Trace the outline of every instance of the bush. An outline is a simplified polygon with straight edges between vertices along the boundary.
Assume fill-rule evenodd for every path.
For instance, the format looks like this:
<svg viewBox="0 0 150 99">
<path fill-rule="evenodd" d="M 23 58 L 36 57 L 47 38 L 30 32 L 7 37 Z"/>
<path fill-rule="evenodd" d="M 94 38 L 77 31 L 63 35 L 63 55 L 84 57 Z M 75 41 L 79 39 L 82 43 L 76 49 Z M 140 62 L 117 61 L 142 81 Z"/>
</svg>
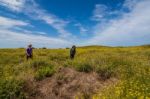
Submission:
<svg viewBox="0 0 150 99">
<path fill-rule="evenodd" d="M 37 80 L 41 80 L 45 78 L 45 77 L 49 77 L 53 75 L 55 71 L 53 67 L 49 66 L 45 66 L 47 67 L 43 67 L 39 69 L 38 69 L 35 75 L 35 79 Z"/>
<path fill-rule="evenodd" d="M 23 86 L 23 82 L 21 81 L 20 81 L 13 79 L 6 80 L 2 79 L 0 79 L 1 80 L 0 83 L 0 99 L 23 99 L 24 97 L 23 92 L 22 94 L 21 90 Z"/>
<path fill-rule="evenodd" d="M 92 66 L 88 63 L 87 62 L 83 62 L 81 63 L 77 63 L 75 66 L 76 70 L 82 72 L 86 72 L 87 73 L 92 71 L 93 70 Z"/>
<path fill-rule="evenodd" d="M 96 71 L 102 80 L 106 80 L 110 78 L 114 75 L 114 70 L 112 68 L 108 67 L 104 67 L 106 66 L 102 67 L 98 67 Z"/>
<path fill-rule="evenodd" d="M 48 49 L 45 47 L 41 48 L 44 49 Z"/>
</svg>

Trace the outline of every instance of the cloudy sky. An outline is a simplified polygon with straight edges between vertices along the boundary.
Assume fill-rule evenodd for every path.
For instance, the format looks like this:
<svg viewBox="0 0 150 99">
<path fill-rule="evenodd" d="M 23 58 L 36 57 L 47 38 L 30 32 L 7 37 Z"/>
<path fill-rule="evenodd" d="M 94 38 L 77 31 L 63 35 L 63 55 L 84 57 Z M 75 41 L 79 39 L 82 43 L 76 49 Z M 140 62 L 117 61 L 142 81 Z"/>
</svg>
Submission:
<svg viewBox="0 0 150 99">
<path fill-rule="evenodd" d="M 118 46 L 133 46 L 137 45 L 150 44 L 150 0 L 0 0 L 0 48 L 6 48 L 25 47 L 30 43 L 37 47 L 45 47 L 54 48 L 69 47 L 72 45 L 84 46 L 85 45 L 95 45 Z"/>
</svg>

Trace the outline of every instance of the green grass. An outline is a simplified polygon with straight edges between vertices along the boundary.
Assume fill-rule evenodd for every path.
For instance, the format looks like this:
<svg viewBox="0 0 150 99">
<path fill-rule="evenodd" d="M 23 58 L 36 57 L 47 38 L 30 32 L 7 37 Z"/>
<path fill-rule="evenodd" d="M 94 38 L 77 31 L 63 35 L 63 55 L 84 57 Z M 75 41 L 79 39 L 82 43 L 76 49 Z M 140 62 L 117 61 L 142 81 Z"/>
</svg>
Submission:
<svg viewBox="0 0 150 99">
<path fill-rule="evenodd" d="M 45 78 L 45 77 L 49 77 L 53 75 L 55 72 L 54 67 L 50 66 L 45 66 L 47 67 L 43 67 L 37 70 L 35 76 L 36 81 L 37 80 L 41 80 Z"/>
<path fill-rule="evenodd" d="M 112 77 L 118 78 L 117 84 L 110 86 L 102 91 L 101 91 L 96 94 L 92 97 L 98 99 L 103 97 L 106 99 L 149 99 L 150 97 L 150 46 L 130 47 L 116 47 L 94 46 L 88 46 L 84 47 L 77 48 L 77 54 L 74 60 L 69 60 L 69 49 L 34 49 L 34 54 L 33 60 L 26 61 L 25 56 L 25 49 L 0 49 L 0 99 L 11 99 L 9 98 L 21 99 L 26 97 L 24 93 L 22 88 L 25 82 L 31 79 L 35 79 L 36 81 L 45 79 L 46 77 L 50 77 L 54 75 L 57 71 L 59 67 L 70 67 L 80 72 L 84 72 L 88 73 L 91 72 L 95 72 L 99 74 L 99 75 L 104 81 Z"/>
<path fill-rule="evenodd" d="M 15 98 L 23 99 L 25 97 L 23 93 L 21 91 L 23 87 L 23 82 L 15 79 L 6 79 L 8 80 L 4 79 L 6 80 L 1 80 L 0 83 L 0 99 L 17 99 Z"/>
</svg>

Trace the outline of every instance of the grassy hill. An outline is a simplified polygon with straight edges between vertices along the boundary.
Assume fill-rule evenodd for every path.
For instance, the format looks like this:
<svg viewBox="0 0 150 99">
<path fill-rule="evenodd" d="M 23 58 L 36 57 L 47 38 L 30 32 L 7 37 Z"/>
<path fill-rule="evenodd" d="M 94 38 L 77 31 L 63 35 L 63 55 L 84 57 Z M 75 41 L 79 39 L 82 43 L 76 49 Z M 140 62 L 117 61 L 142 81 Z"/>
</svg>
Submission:
<svg viewBox="0 0 150 99">
<path fill-rule="evenodd" d="M 77 54 L 74 60 L 69 60 L 69 49 L 34 49 L 34 56 L 33 60 L 26 61 L 25 56 L 25 49 L 0 49 L 0 99 L 61 99 L 150 99 L 150 46 L 124 47 L 116 47 L 94 46 L 88 46 L 86 47 L 81 47 L 77 48 Z"/>
</svg>

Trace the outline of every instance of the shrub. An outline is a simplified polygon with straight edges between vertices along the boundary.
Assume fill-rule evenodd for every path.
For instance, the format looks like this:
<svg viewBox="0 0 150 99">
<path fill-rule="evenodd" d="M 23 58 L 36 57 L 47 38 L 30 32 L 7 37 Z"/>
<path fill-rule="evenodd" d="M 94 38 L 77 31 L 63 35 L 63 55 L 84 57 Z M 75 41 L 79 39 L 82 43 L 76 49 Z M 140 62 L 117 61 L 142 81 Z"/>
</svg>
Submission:
<svg viewBox="0 0 150 99">
<path fill-rule="evenodd" d="M 35 79 L 37 80 L 41 80 L 45 78 L 45 77 L 49 77 L 53 75 L 55 71 L 53 67 L 51 66 L 45 66 L 47 67 L 43 67 L 39 69 L 38 69 L 35 75 Z"/>
<path fill-rule="evenodd" d="M 23 92 L 22 94 L 21 90 L 23 86 L 23 82 L 21 81 L 20 81 L 13 79 L 6 80 L 2 79 L 0 79 L 1 80 L 0 83 L 0 99 L 17 99 L 15 98 L 19 99 L 23 99 L 24 97 Z"/>
<path fill-rule="evenodd" d="M 48 49 L 45 47 L 41 48 L 44 49 Z"/>
<path fill-rule="evenodd" d="M 81 63 L 77 63 L 75 66 L 76 70 L 82 72 L 87 72 L 87 73 L 92 71 L 93 69 L 91 65 L 92 64 L 90 64 L 87 62 L 83 62 Z"/>
<path fill-rule="evenodd" d="M 113 76 L 114 74 L 114 72 L 112 68 L 105 66 L 103 67 L 98 67 L 96 71 L 102 80 L 106 80 Z"/>
<path fill-rule="evenodd" d="M 66 60 L 63 65 L 65 67 L 71 67 L 73 65 L 73 61 L 71 60 Z"/>
</svg>

